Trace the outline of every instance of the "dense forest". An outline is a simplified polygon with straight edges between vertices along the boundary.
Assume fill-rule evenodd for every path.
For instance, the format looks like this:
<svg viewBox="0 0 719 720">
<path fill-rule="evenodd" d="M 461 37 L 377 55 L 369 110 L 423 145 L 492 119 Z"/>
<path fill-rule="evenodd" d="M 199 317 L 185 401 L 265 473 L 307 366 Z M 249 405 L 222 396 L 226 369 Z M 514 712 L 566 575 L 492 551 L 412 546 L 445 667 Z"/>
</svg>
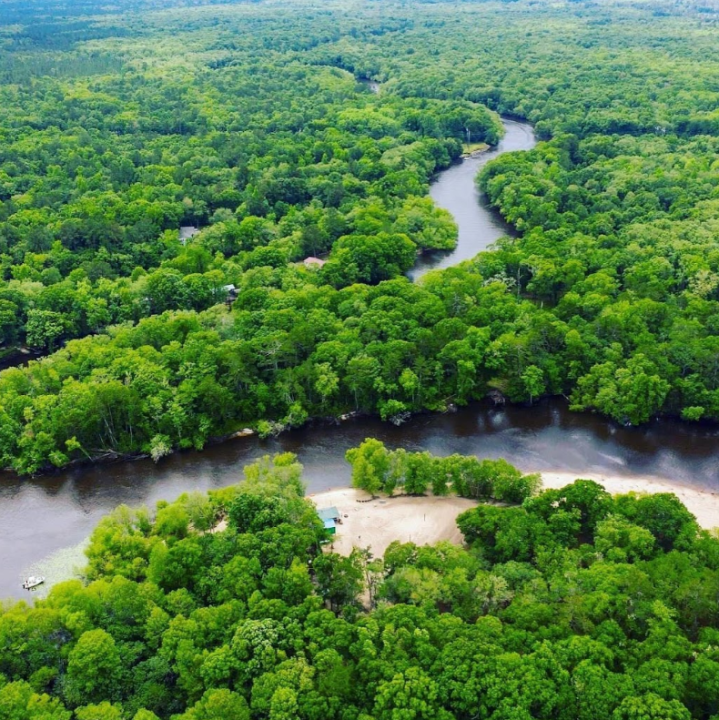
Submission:
<svg viewBox="0 0 719 720">
<path fill-rule="evenodd" d="M 75 579 L 55 586 L 46 600 L 3 607 L 0 613 L 0 717 L 4 720 L 326 720 L 707 720 L 719 713 L 719 539 L 703 530 L 673 494 L 609 496 L 599 484 L 586 480 L 535 495 L 536 483 L 520 504 L 480 504 L 457 518 L 467 546 L 392 543 L 381 558 L 357 547 L 348 557 L 321 551 L 325 531 L 312 503 L 303 498 L 302 468 L 289 453 L 246 466 L 243 484 L 206 494 L 191 493 L 151 511 L 121 507 L 100 522 L 88 548 L 87 584 Z M 388 477 L 388 466 L 406 465 L 404 490 L 421 493 L 421 482 L 439 492 L 499 493 L 509 476 L 522 477 L 508 465 L 490 467 L 471 458 L 442 459 L 387 451 L 375 440 L 349 452 L 356 477 Z"/>
<path fill-rule="evenodd" d="M 505 1 L 217 2 L 210 0 L 9 0 L 0 4 L 0 366 L 27 350 L 43 357 L 0 372 L 0 465 L 23 475 L 105 457 L 148 455 L 157 460 L 177 449 L 196 448 L 248 426 L 265 438 L 317 418 L 367 412 L 398 424 L 416 411 L 443 412 L 487 395 L 532 405 L 541 396 L 565 395 L 574 410 L 598 412 L 631 426 L 663 414 L 719 422 L 719 7 L 716 0 Z M 590 479 L 543 492 L 540 475 L 523 473 L 505 461 L 410 451 L 370 439 L 347 452 L 353 485 L 391 507 L 392 495 L 459 495 L 470 508 L 456 518 L 464 545 L 393 543 L 377 558 L 368 546 L 337 555 L 305 489 L 301 466 L 290 452 L 248 464 L 240 484 L 138 509 L 121 506 L 101 520 L 90 538 L 82 578 L 55 584 L 43 600 L 0 604 L 0 720 L 718 720 L 719 711 L 719 534 L 704 530 L 674 494 L 612 496 Z M 453 218 L 427 197 L 432 178 L 474 147 L 499 143 L 504 115 L 532 122 L 540 142 L 531 152 L 506 153 L 485 165 L 476 183 L 516 232 L 470 260 L 411 282 L 406 275 L 419 254 L 452 250 L 458 234 Z"/>
<path fill-rule="evenodd" d="M 265 436 L 316 418 L 360 410 L 400 423 L 412 411 L 438 411 L 481 398 L 493 387 L 515 403 L 564 394 L 576 410 L 599 411 L 624 424 L 639 425 L 664 412 L 689 420 L 719 420 L 719 174 L 719 63 L 714 54 L 717 16 L 711 3 L 541 3 L 313 4 L 202 4 L 191 8 L 117 0 L 93 14 L 87 4 L 39 1 L 1 8 L 0 64 L 0 354 L 24 345 L 46 357 L 0 374 L 0 465 L 24 474 L 110 455 L 165 455 L 250 426 Z M 452 249 L 457 239 L 453 219 L 426 196 L 432 176 L 458 159 L 467 143 L 496 143 L 503 133 L 499 114 L 529 119 L 543 141 L 530 153 L 508 153 L 489 164 L 477 182 L 519 234 L 458 267 L 433 272 L 414 285 L 404 276 L 419 253 Z M 367 80 L 381 81 L 381 93 L 372 93 Z M 201 230 L 189 238 L 178 230 L 187 226 Z"/>
</svg>

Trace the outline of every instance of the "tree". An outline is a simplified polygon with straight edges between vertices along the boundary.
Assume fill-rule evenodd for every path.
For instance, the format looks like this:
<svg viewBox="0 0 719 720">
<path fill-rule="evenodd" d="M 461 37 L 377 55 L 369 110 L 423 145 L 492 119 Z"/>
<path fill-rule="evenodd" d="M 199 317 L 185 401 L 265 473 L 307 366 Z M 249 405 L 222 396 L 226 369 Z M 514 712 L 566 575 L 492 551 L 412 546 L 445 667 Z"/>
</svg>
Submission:
<svg viewBox="0 0 719 720">
<path fill-rule="evenodd" d="M 623 700 L 633 694 L 633 687 L 631 679 L 625 675 L 611 672 L 601 665 L 595 663 L 589 659 L 581 660 L 572 673 L 572 682 L 576 689 L 577 703 L 577 717 L 581 720 L 601 720 L 612 716 L 612 712 L 618 707 Z"/>
<path fill-rule="evenodd" d="M 0 344 L 8 344 L 14 342 L 17 336 L 17 332 L 16 325 L 19 309 L 17 305 L 9 300 L 0 298 Z"/>
<path fill-rule="evenodd" d="M 308 569 L 304 563 L 295 558 L 288 569 L 276 567 L 269 569 L 264 578 L 264 587 L 265 593 L 268 597 L 282 599 L 290 605 L 298 605 L 312 593 L 313 588 Z"/>
<path fill-rule="evenodd" d="M 404 487 L 406 493 L 412 495 L 423 495 L 432 483 L 432 475 L 434 460 L 430 454 L 426 453 L 412 453 L 407 456 Z"/>
<path fill-rule="evenodd" d="M 350 235 L 340 238 L 335 244 L 330 259 L 323 269 L 323 274 L 338 287 L 358 282 L 375 283 L 395 277 L 404 273 L 414 264 L 416 253 L 416 246 L 405 234 L 380 232 L 375 235 Z"/>
<path fill-rule="evenodd" d="M 425 673 L 419 668 L 410 668 L 402 673 L 395 674 L 392 679 L 379 684 L 375 700 L 374 713 L 377 720 L 395 720 L 400 717 L 409 720 L 452 720 L 453 715 L 440 706 L 438 685 Z"/>
<path fill-rule="evenodd" d="M 537 496 L 525 501 L 524 506 L 528 511 L 539 516 L 551 524 L 558 521 L 558 514 L 567 513 L 574 515 L 576 519 L 576 529 L 569 543 L 592 542 L 598 523 L 607 518 L 614 509 L 614 502 L 611 496 L 600 484 L 590 480 L 577 479 L 572 483 L 560 489 L 546 491 Z"/>
<path fill-rule="evenodd" d="M 0 717 L 4 720 L 70 720 L 72 713 L 64 708 L 57 698 L 51 698 L 45 694 L 40 695 L 34 691 L 31 685 L 24 681 L 16 681 L 0 686 Z"/>
<path fill-rule="evenodd" d="M 488 506 L 480 506 L 475 509 L 466 511 L 457 518 L 457 524 L 467 543 L 477 547 L 493 562 L 507 562 L 512 561 L 525 562 L 533 559 L 537 547 L 543 544 L 551 545 L 551 536 L 546 524 L 521 508 L 499 508 Z"/>
<path fill-rule="evenodd" d="M 216 517 L 216 510 L 209 498 L 201 493 L 194 492 L 187 495 L 184 505 L 192 526 L 197 530 L 202 531 L 208 531 L 213 527 Z"/>
<path fill-rule="evenodd" d="M 520 503 L 535 494 L 541 486 L 541 476 L 538 474 L 524 475 L 504 460 L 485 460 L 481 463 L 486 466 L 492 477 L 493 495 L 496 500 L 512 503 Z"/>
<path fill-rule="evenodd" d="M 292 720 L 298 716 L 298 705 L 296 693 L 292 688 L 283 687 L 279 687 L 272 696 L 269 717 L 270 720 Z"/>
<path fill-rule="evenodd" d="M 366 439 L 359 447 L 348 450 L 345 457 L 352 466 L 352 481 L 353 487 L 367 491 L 374 497 L 379 491 L 384 490 L 391 463 L 390 454 L 382 442 L 374 439 Z"/>
<path fill-rule="evenodd" d="M 619 511 L 631 521 L 649 530 L 652 534 L 661 548 L 668 551 L 678 545 L 691 543 L 697 535 L 698 527 L 695 518 L 674 494 L 668 493 L 659 493 L 637 497 L 630 495 L 620 499 L 618 506 Z"/>
<path fill-rule="evenodd" d="M 154 532 L 161 537 L 171 543 L 183 539 L 188 535 L 189 529 L 190 518 L 184 506 L 179 503 L 173 503 L 159 508 L 154 525 Z"/>
<path fill-rule="evenodd" d="M 83 633 L 69 655 L 64 693 L 68 703 L 76 707 L 89 701 L 98 703 L 110 698 L 116 698 L 121 690 L 122 665 L 119 651 L 113 637 L 101 629 L 93 629 Z"/>
<path fill-rule="evenodd" d="M 651 557 L 655 550 L 655 538 L 648 529 L 631 523 L 621 516 L 610 516 L 596 525 L 595 546 L 598 551 L 605 554 L 608 558 L 616 562 L 628 561 L 633 562 Z"/>
<path fill-rule="evenodd" d="M 263 529 L 275 526 L 287 520 L 287 515 L 283 512 L 279 498 L 265 498 L 249 493 L 241 493 L 232 503 L 229 509 L 229 519 L 233 526 L 240 532 L 256 532 Z"/>
<path fill-rule="evenodd" d="M 688 720 L 692 717 L 687 709 L 675 700 L 668 701 L 664 700 L 654 693 L 650 692 L 640 697 L 626 697 L 612 715 L 612 720 Z"/>
<path fill-rule="evenodd" d="M 662 405 L 671 386 L 657 371 L 656 365 L 640 354 L 627 361 L 626 367 L 618 367 L 612 362 L 595 365 L 588 374 L 579 379 L 576 390 L 572 397 L 572 407 L 576 409 L 596 408 L 621 422 L 637 425 L 647 421 L 655 414 Z"/>
<path fill-rule="evenodd" d="M 44 350 L 52 351 L 58 339 L 62 336 L 65 331 L 65 320 L 61 314 L 52 310 L 30 309 L 27 315 L 27 321 L 25 326 L 27 343 L 32 347 Z"/>
<path fill-rule="evenodd" d="M 364 575 L 360 556 L 354 549 L 349 557 L 343 557 L 335 553 L 325 553 L 316 557 L 313 564 L 313 569 L 320 596 L 327 601 L 334 610 L 355 604 L 363 588 Z"/>
<path fill-rule="evenodd" d="M 530 404 L 534 402 L 534 399 L 539 397 L 545 393 L 546 389 L 546 385 L 544 381 L 544 374 L 542 370 L 535 365 L 531 365 L 526 368 L 521 377 L 525 392 L 529 397 Z"/>
<path fill-rule="evenodd" d="M 492 495 L 493 489 L 493 477 L 489 466 L 475 458 L 457 455 L 452 455 L 442 460 L 443 471 L 447 474 L 452 490 L 459 496 L 483 500 L 489 499 Z"/>
<path fill-rule="evenodd" d="M 181 716 L 181 720 L 250 720 L 250 710 L 244 698 L 239 694 L 226 689 L 218 689 L 216 690 L 208 690 L 194 706 Z"/>
</svg>

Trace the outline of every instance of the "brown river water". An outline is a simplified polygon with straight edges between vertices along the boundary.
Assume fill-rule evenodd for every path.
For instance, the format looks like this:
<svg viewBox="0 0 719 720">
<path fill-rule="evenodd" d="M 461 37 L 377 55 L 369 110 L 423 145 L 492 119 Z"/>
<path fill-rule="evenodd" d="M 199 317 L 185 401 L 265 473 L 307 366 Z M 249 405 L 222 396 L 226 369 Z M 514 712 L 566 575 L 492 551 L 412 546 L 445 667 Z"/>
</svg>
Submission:
<svg viewBox="0 0 719 720">
<path fill-rule="evenodd" d="M 482 402 L 446 415 L 418 415 L 399 427 L 369 417 L 336 425 L 316 425 L 293 431 L 268 441 L 248 436 L 212 446 L 201 452 L 185 452 L 163 459 L 157 466 L 149 460 L 85 467 L 31 480 L 0 474 L 0 597 L 28 597 L 19 585 L 24 575 L 41 572 L 50 582 L 68 574 L 68 564 L 79 562 L 81 554 L 61 551 L 83 541 L 103 515 L 122 503 L 134 506 L 172 499 L 186 491 L 219 488 L 239 481 L 243 465 L 265 454 L 289 451 L 296 453 L 304 466 L 309 494 L 349 484 L 350 472 L 344 453 L 368 437 L 377 437 L 392 447 L 429 451 L 441 455 L 460 453 L 494 458 L 502 457 L 526 471 L 562 471 L 580 475 L 649 476 L 719 492 L 719 427 L 687 424 L 669 420 L 655 421 L 641 428 L 624 428 L 594 415 L 570 413 L 564 400 L 552 399 L 533 407 L 508 407 L 498 410 Z M 459 226 L 459 242 L 456 251 L 422 259 L 412 275 L 415 279 L 433 267 L 445 267 L 471 257 L 509 231 L 501 219 L 484 205 L 474 186 L 474 178 L 480 166 L 503 151 L 529 149 L 535 144 L 531 126 L 506 120 L 507 134 L 498 148 L 477 157 L 467 159 L 440 174 L 430 189 L 435 202 L 451 211 Z"/>
</svg>

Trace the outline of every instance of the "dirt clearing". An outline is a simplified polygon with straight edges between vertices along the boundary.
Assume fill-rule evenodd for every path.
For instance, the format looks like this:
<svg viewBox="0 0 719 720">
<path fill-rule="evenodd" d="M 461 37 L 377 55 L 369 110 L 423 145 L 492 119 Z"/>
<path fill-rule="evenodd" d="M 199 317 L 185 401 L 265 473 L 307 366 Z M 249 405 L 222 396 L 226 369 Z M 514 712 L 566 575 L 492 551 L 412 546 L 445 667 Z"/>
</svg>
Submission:
<svg viewBox="0 0 719 720">
<path fill-rule="evenodd" d="M 354 546 L 365 548 L 370 547 L 374 557 L 382 557 L 387 546 L 395 540 L 423 545 L 445 540 L 458 544 L 462 544 L 463 538 L 456 525 L 456 519 L 459 514 L 477 505 L 473 500 L 456 497 L 416 497 L 403 495 L 391 498 L 378 498 L 367 501 L 369 497 L 365 492 L 347 488 L 307 496 L 321 509 L 334 506 L 339 510 L 341 520 L 332 544 L 334 551 L 347 556 Z"/>
</svg>

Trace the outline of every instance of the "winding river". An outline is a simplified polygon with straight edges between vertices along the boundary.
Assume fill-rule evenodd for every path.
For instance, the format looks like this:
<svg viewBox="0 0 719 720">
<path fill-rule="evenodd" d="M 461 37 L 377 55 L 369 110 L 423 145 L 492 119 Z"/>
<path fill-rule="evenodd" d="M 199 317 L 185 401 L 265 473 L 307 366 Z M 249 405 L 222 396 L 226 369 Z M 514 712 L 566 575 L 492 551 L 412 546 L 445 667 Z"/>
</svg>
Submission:
<svg viewBox="0 0 719 720">
<path fill-rule="evenodd" d="M 178 497 L 182 492 L 223 487 L 238 481 L 243 465 L 267 453 L 295 451 L 304 465 L 310 494 L 349 483 L 349 467 L 344 460 L 344 452 L 372 435 L 393 447 L 402 446 L 410 450 L 425 449 L 437 454 L 475 454 L 481 457 L 503 457 L 523 469 L 619 476 L 652 476 L 704 489 L 719 490 L 719 430 L 714 426 L 694 426 L 671 421 L 656 421 L 638 429 L 628 429 L 592 415 L 570 413 L 565 402 L 554 398 L 530 409 L 521 407 L 492 408 L 481 402 L 447 415 L 419 415 L 398 427 L 369 418 L 343 423 L 336 427 L 310 426 L 264 442 L 255 437 L 237 439 L 196 452 L 177 453 L 156 465 L 147 460 L 75 469 L 56 475 L 27 480 L 0 475 L 0 597 L 28 597 L 19 587 L 22 576 L 39 572 L 51 579 L 67 572 L 68 564 L 79 561 L 80 553 L 62 550 L 82 543 L 102 516 L 121 503 L 135 506 Z M 476 254 L 509 230 L 499 217 L 484 205 L 475 188 L 473 179 L 480 166 L 503 151 L 531 149 L 535 141 L 530 125 L 505 120 L 507 134 L 498 148 L 457 164 L 440 174 L 430 189 L 435 202 L 451 211 L 459 225 L 459 243 L 454 252 L 422 258 L 412 275 L 415 279 L 430 269 L 449 266 Z"/>
<path fill-rule="evenodd" d="M 486 200 L 476 188 L 475 178 L 480 169 L 491 160 L 506 152 L 529 150 L 535 146 L 536 141 L 532 127 L 525 123 L 504 119 L 505 135 L 496 147 L 486 152 L 476 154 L 440 173 L 430 189 L 430 194 L 437 205 L 449 211 L 453 216 L 458 226 L 458 242 L 455 250 L 423 255 L 408 275 L 415 280 L 430 270 L 448 267 L 473 257 L 502 236 L 514 234 L 514 230 L 503 220 L 499 214 L 490 208 Z"/>
</svg>

